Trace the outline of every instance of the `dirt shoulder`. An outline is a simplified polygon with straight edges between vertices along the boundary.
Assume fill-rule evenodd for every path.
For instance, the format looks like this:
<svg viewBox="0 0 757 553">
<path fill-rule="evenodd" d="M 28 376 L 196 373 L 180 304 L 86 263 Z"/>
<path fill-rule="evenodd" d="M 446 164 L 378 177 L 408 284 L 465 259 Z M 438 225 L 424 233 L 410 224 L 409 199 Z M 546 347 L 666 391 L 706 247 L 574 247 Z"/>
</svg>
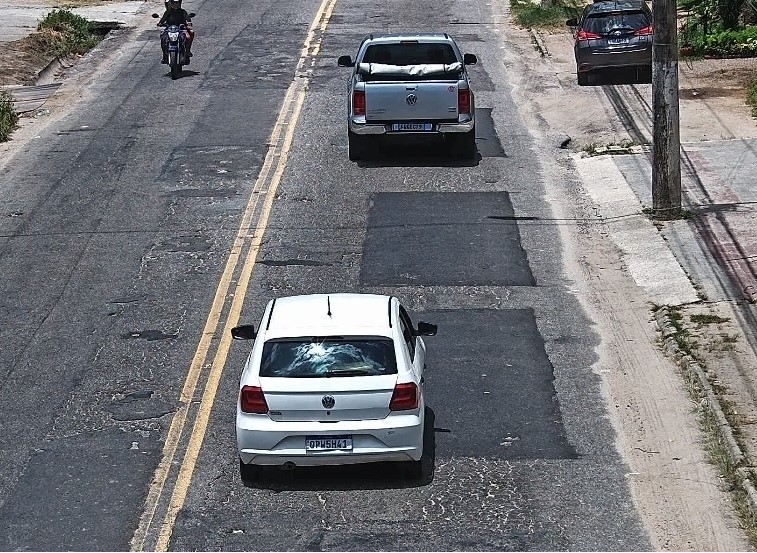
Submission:
<svg viewBox="0 0 757 553">
<path fill-rule="evenodd" d="M 696 404 L 689 395 L 675 359 L 663 353 L 650 302 L 631 278 L 599 210 L 580 181 L 566 178 L 566 167 L 572 166 L 571 155 L 594 146 L 631 143 L 650 144 L 652 140 L 651 84 L 596 86 L 577 86 L 573 41 L 568 29 L 532 35 L 505 22 L 502 26 L 514 95 L 540 147 L 552 152 L 554 161 L 544 167 L 545 190 L 558 220 L 575 222 L 561 226 L 566 271 L 601 339 L 595 371 L 600 378 L 609 416 L 617 433 L 617 447 L 629 465 L 628 482 L 655 550 L 752 550 L 718 468 L 711 463 L 705 445 L 708 440 L 697 419 Z M 701 141 L 757 138 L 757 124 L 746 101 L 747 84 L 757 73 L 757 59 L 709 60 L 680 61 L 679 72 L 681 142 L 690 144 Z M 700 303 L 685 308 L 685 313 L 718 315 L 717 323 L 694 325 L 704 355 L 711 356 L 711 365 L 729 376 L 729 385 L 737 389 L 757 366 L 742 330 L 743 320 L 731 314 L 731 305 Z M 727 399 L 746 400 L 738 409 L 757 413 L 757 405 L 745 394 L 730 393 Z M 755 426 L 752 415 L 742 418 L 745 425 Z M 506 11 L 506 1 L 499 1 L 496 7 Z M 564 151 L 558 147 L 571 137 Z M 639 225 L 645 219 L 638 213 Z"/>
</svg>

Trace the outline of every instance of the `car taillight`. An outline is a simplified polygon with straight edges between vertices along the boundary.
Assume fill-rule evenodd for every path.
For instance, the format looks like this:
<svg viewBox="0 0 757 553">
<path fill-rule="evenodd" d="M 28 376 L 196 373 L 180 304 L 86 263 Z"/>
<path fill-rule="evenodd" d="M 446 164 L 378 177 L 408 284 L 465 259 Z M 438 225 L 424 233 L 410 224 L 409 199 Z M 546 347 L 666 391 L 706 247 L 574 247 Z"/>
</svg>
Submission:
<svg viewBox="0 0 757 553">
<path fill-rule="evenodd" d="M 638 30 L 633 34 L 636 36 L 645 36 L 652 35 L 653 33 L 653 26 L 651 25 L 646 27 L 645 27 Z"/>
<path fill-rule="evenodd" d="M 583 29 L 579 30 L 576 36 L 576 40 L 601 39 L 601 35 L 587 31 Z"/>
<path fill-rule="evenodd" d="M 357 116 L 366 115 L 366 106 L 365 91 L 354 91 L 353 96 L 353 114 Z"/>
<path fill-rule="evenodd" d="M 458 114 L 470 114 L 471 110 L 471 94 L 469 89 L 458 89 Z"/>
<path fill-rule="evenodd" d="M 256 386 L 243 386 L 240 395 L 240 407 L 243 412 L 248 413 L 264 414 L 268 412 L 268 407 L 262 389 Z"/>
<path fill-rule="evenodd" d="M 390 411 L 412 410 L 417 408 L 419 400 L 418 393 L 418 389 L 415 383 L 411 382 L 409 383 L 400 383 L 395 386 L 390 404 Z"/>
</svg>

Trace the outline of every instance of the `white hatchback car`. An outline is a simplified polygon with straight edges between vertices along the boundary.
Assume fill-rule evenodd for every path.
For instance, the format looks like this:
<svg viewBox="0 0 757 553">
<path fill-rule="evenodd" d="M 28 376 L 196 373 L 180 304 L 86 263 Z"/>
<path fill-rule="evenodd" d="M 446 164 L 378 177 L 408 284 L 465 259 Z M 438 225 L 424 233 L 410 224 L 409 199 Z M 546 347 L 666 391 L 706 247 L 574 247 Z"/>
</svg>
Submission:
<svg viewBox="0 0 757 553">
<path fill-rule="evenodd" d="M 274 299 L 267 304 L 258 332 L 251 324 L 232 328 L 234 339 L 256 339 L 241 376 L 236 421 L 236 433 L 242 481 L 251 481 L 257 478 L 263 465 L 284 467 L 349 464 L 386 461 L 405 461 L 412 477 L 421 481 L 431 476 L 424 452 L 425 402 L 423 388 L 426 347 L 421 337 L 436 335 L 437 325 L 421 322 L 414 328 L 406 311 L 395 297 L 377 295 L 340 293 L 296 296 Z"/>
</svg>

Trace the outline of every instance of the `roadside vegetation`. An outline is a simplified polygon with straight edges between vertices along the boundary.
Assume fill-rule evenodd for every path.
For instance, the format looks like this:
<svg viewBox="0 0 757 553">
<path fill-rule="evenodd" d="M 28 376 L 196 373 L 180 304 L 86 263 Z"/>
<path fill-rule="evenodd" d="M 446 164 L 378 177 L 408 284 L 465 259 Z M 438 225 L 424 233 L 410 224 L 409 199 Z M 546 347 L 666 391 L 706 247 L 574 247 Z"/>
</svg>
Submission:
<svg viewBox="0 0 757 553">
<path fill-rule="evenodd" d="M 747 91 L 747 103 L 751 106 L 752 116 L 757 118 L 757 80 L 751 82 Z"/>
<path fill-rule="evenodd" d="M 757 57 L 757 9 L 753 3 L 745 0 L 678 0 L 679 12 L 685 16 L 679 32 L 679 43 L 682 56 L 707 57 Z"/>
<path fill-rule="evenodd" d="M 712 352 L 713 348 L 720 352 L 730 351 L 738 338 L 718 331 L 708 344 L 703 344 L 693 336 L 691 329 L 726 323 L 730 319 L 708 314 L 691 314 L 687 318 L 679 307 L 657 306 L 654 311 L 665 310 L 670 324 L 673 328 L 670 338 L 674 340 L 678 349 L 677 356 L 688 391 L 694 403 L 700 425 L 705 437 L 705 445 L 709 458 L 721 473 L 724 487 L 730 494 L 746 535 L 753 545 L 757 545 L 757 519 L 745 485 L 745 478 L 757 487 L 757 479 L 750 469 L 752 462 L 747 456 L 741 424 L 750 424 L 727 398 L 728 390 L 721 385 L 714 369 L 707 364 L 701 349 Z M 742 455 L 741 459 L 734 455 L 731 441 L 735 441 Z M 685 361 L 688 356 L 700 369 Z M 731 439 L 725 432 L 725 427 L 731 430 Z M 714 396 L 714 402 L 708 392 L 708 388 Z"/>
<path fill-rule="evenodd" d="M 530 28 L 564 28 L 566 19 L 579 16 L 585 3 L 579 0 L 554 0 L 544 7 L 540 3 L 535 3 L 530 0 L 510 0 L 511 12 L 517 23 L 523 27 Z"/>
<path fill-rule="evenodd" d="M 16 127 L 18 119 L 17 115 L 13 108 L 12 100 L 8 92 L 0 91 L 0 142 L 3 142 L 7 140 L 11 133 Z"/>
<path fill-rule="evenodd" d="M 51 11 L 39 24 L 37 28 L 40 44 L 51 54 L 58 57 L 65 57 L 84 54 L 98 44 L 102 37 L 94 31 L 93 25 L 88 20 L 65 9 Z"/>
</svg>

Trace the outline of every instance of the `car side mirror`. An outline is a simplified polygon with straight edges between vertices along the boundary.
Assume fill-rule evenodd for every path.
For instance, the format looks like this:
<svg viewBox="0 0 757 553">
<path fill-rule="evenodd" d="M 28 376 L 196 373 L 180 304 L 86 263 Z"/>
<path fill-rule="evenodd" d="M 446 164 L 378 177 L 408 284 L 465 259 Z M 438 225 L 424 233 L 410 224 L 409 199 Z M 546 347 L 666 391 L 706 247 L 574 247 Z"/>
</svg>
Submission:
<svg viewBox="0 0 757 553">
<path fill-rule="evenodd" d="M 578 26 L 578 23 L 576 18 L 571 18 L 566 21 L 566 25 L 571 27 L 575 27 Z"/>
<path fill-rule="evenodd" d="M 247 340 L 256 338 L 256 333 L 253 324 L 248 324 L 244 325 L 237 326 L 231 329 L 231 334 L 234 339 Z"/>
<path fill-rule="evenodd" d="M 476 55 L 468 53 L 465 53 L 463 57 L 463 61 L 464 65 L 473 65 L 477 64 L 477 59 Z"/>
<path fill-rule="evenodd" d="M 338 57 L 338 65 L 342 67 L 352 67 L 354 66 L 354 62 L 351 57 L 352 56 L 347 55 L 343 55 Z"/>
<path fill-rule="evenodd" d="M 152 16 L 154 18 L 158 18 L 160 17 L 159 14 L 155 13 L 153 13 Z"/>
<path fill-rule="evenodd" d="M 416 336 L 433 336 L 437 334 L 437 325 L 421 321 L 418 324 L 418 328 L 416 332 Z"/>
<path fill-rule="evenodd" d="M 195 17 L 197 13 L 191 12 L 187 14 L 190 19 Z"/>
</svg>

